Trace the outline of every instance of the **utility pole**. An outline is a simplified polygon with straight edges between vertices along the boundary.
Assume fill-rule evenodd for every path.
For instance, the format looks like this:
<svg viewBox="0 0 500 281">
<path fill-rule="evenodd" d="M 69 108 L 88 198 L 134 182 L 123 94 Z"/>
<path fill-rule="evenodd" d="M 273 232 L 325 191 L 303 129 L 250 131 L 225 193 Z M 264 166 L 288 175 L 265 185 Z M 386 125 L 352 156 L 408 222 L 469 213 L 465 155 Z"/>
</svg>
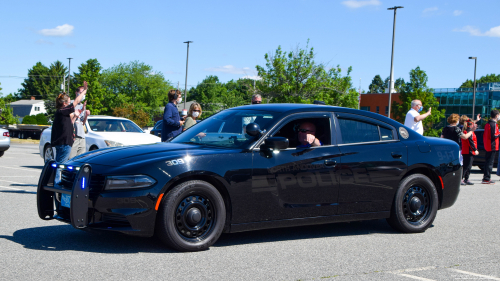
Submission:
<svg viewBox="0 0 500 281">
<path fill-rule="evenodd" d="M 388 8 L 388 10 L 394 10 L 393 32 L 392 43 L 391 62 L 390 78 L 388 88 L 389 97 L 388 112 L 388 116 L 390 119 L 391 113 L 391 95 L 394 90 L 393 71 L 393 65 L 394 45 L 395 38 L 396 18 L 396 12 L 398 8 L 405 8 L 401 6 L 395 6 L 391 8 Z"/>
<path fill-rule="evenodd" d="M 473 95 L 473 102 L 472 113 L 472 117 L 473 121 L 475 119 L 474 114 L 475 116 L 475 105 L 476 87 L 476 73 L 477 61 L 477 57 L 469 57 L 469 59 L 474 59 L 475 61 L 474 74 L 474 78 Z"/>
<path fill-rule="evenodd" d="M 187 51 L 186 68 L 185 86 L 184 109 L 186 109 L 187 93 L 187 85 L 188 67 L 189 49 L 189 44 L 194 42 L 192 41 L 187 41 L 183 43 L 187 43 Z"/>
<path fill-rule="evenodd" d="M 69 60 L 69 64 L 68 77 L 68 84 L 67 93 L 69 96 L 70 88 L 70 76 L 71 78 L 70 65 L 71 59 L 74 59 L 72 58 L 66 58 Z"/>
</svg>

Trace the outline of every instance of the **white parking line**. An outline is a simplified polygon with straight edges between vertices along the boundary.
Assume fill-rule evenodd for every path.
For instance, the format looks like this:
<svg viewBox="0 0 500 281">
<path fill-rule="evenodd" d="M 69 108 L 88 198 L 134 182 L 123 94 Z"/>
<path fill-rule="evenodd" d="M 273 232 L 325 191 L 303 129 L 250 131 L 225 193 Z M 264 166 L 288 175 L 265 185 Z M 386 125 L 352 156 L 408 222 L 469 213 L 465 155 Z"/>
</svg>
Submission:
<svg viewBox="0 0 500 281">
<path fill-rule="evenodd" d="M 23 177 L 21 178 L 31 177 L 38 178 L 38 176 L 1 176 L 2 178 L 11 177 Z"/>
<path fill-rule="evenodd" d="M 461 270 L 449 268 L 449 270 L 454 271 L 460 273 L 469 275 L 479 277 L 486 279 L 495 280 L 500 280 L 500 278 L 499 278 L 492 276 L 485 275 L 469 272 Z"/>
<path fill-rule="evenodd" d="M 397 275 L 406 277 L 418 280 L 427 281 L 436 281 L 432 279 L 429 279 L 425 278 L 412 275 L 406 274 L 397 274 Z"/>
<path fill-rule="evenodd" d="M 0 186 L 0 188 L 12 189 L 13 190 L 26 191 L 26 190 L 14 188 L 2 186 Z"/>
<path fill-rule="evenodd" d="M 32 186 L 36 186 L 37 185 L 27 183 L 23 183 L 11 181 L 4 180 L 0 179 L 0 182 L 5 182 L 17 184 L 26 185 Z"/>
</svg>

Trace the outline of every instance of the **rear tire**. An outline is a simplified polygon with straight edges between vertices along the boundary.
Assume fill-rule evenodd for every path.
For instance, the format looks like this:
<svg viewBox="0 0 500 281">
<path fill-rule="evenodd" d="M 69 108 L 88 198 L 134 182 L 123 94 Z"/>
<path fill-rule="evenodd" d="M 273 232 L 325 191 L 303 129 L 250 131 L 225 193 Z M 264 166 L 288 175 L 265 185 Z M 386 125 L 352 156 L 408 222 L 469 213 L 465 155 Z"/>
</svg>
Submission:
<svg viewBox="0 0 500 281">
<path fill-rule="evenodd" d="M 4 151 L 0 151 L 0 156 L 1 158 L 4 154 Z"/>
<path fill-rule="evenodd" d="M 163 197 L 158 213 L 156 228 L 156 234 L 168 247 L 180 251 L 197 251 L 206 250 L 217 241 L 223 230 L 226 217 L 226 211 L 224 201 L 217 189 L 212 185 L 204 181 L 194 180 L 182 183 L 175 187 Z"/>
<path fill-rule="evenodd" d="M 422 174 L 413 174 L 403 179 L 400 184 L 395 196 L 391 212 L 391 216 L 387 220 L 391 227 L 399 231 L 406 233 L 416 233 L 423 232 L 430 227 L 436 216 L 438 207 L 438 195 L 435 187 L 432 181 L 426 176 Z"/>
</svg>

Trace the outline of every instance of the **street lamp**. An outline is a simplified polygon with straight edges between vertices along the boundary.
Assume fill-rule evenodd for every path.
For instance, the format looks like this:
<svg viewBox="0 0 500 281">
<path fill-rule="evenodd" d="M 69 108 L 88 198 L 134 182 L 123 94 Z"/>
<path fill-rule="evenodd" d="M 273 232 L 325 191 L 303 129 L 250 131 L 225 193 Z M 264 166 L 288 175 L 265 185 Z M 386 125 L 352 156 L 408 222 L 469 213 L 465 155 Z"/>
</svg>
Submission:
<svg viewBox="0 0 500 281">
<path fill-rule="evenodd" d="M 187 43 L 187 51 L 186 68 L 185 86 L 184 107 L 184 109 L 186 109 L 187 95 L 187 85 L 188 67 L 189 49 L 189 44 L 194 42 L 192 41 L 187 41 L 182 43 Z"/>
<path fill-rule="evenodd" d="M 67 93 L 69 96 L 70 88 L 70 65 L 71 59 L 74 59 L 72 58 L 66 58 L 69 60 L 69 64 L 68 77 L 68 89 Z"/>
<path fill-rule="evenodd" d="M 474 119 L 475 111 L 475 105 L 476 87 L 476 71 L 477 61 L 477 57 L 469 57 L 469 59 L 474 59 L 475 61 L 474 74 L 474 78 L 473 95 L 473 102 L 472 115 L 472 119 Z"/>
<path fill-rule="evenodd" d="M 393 29 L 392 46 L 391 59 L 391 63 L 390 78 L 388 90 L 389 96 L 388 115 L 389 119 L 390 118 L 391 112 L 391 95 L 394 90 L 393 71 L 393 64 L 394 44 L 395 35 L 396 19 L 396 12 L 398 8 L 405 8 L 402 6 L 395 6 L 391 8 L 388 8 L 388 10 L 394 10 L 394 16 Z"/>
</svg>

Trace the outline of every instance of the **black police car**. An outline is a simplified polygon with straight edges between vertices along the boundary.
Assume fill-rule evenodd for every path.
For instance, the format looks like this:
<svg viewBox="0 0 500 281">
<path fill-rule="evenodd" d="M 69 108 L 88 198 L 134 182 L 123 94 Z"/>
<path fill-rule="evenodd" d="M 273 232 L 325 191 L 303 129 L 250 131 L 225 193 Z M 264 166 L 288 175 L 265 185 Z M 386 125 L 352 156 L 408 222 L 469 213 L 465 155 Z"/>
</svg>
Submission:
<svg viewBox="0 0 500 281">
<path fill-rule="evenodd" d="M 398 123 L 378 114 L 346 108 L 318 105 L 288 104 L 264 104 L 238 107 L 221 112 L 190 128 L 168 143 L 103 149 L 86 153 L 64 163 L 47 162 L 39 179 L 37 199 L 39 218 L 46 220 L 55 219 L 66 222 L 79 229 L 115 231 L 132 235 L 149 236 L 156 234 L 169 246 L 180 251 L 194 251 L 206 249 L 217 241 L 222 232 L 238 232 L 260 229 L 386 218 L 391 226 L 402 232 L 412 233 L 425 231 L 435 219 L 437 210 L 452 206 L 458 197 L 462 170 L 459 160 L 459 148 L 456 143 L 444 139 L 423 137 Z M 315 136 L 323 146 L 298 148 L 297 129 L 302 122 L 312 122 L 316 128 Z"/>
</svg>

